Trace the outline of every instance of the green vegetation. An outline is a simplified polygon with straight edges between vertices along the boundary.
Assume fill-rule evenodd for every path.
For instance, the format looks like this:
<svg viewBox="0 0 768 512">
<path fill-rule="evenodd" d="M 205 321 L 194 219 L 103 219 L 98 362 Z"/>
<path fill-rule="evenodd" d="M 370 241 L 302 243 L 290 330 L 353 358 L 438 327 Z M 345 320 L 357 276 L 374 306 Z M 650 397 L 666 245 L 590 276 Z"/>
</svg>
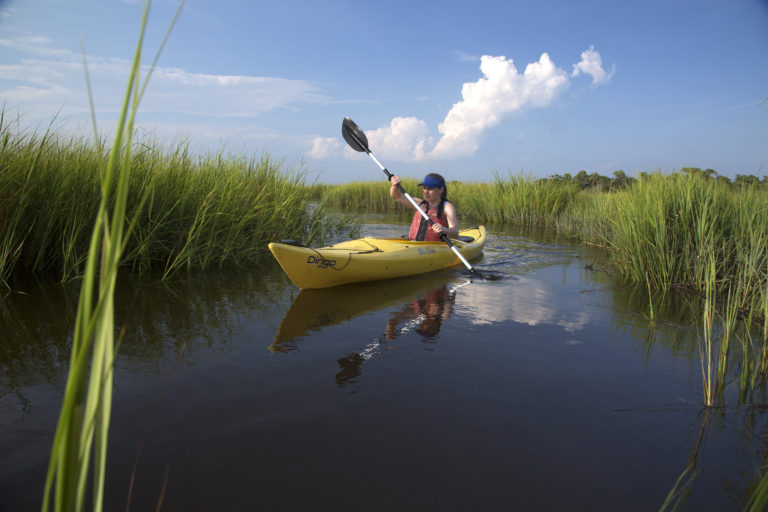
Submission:
<svg viewBox="0 0 768 512">
<path fill-rule="evenodd" d="M 177 270 L 251 261 L 265 251 L 266 241 L 287 234 L 310 241 L 323 237 L 336 223 L 309 202 L 312 190 L 303 183 L 303 173 L 289 173 L 266 155 L 258 160 L 218 155 L 192 159 L 185 144 L 166 154 L 145 141 L 133 142 L 133 130 L 137 108 L 155 63 L 142 83 L 139 79 L 143 41 L 149 10 L 149 2 L 144 5 L 141 29 L 122 109 L 111 149 L 99 141 L 90 143 L 83 139 L 64 140 L 53 132 L 25 134 L 13 130 L 2 112 L 0 118 L 0 279 L 5 282 L 16 271 L 56 274 L 62 279 L 82 277 L 65 391 L 51 451 L 41 510 L 80 511 L 89 503 L 92 510 L 103 510 L 115 353 L 115 290 L 119 268 L 129 266 L 138 272 L 159 269 L 165 277 Z M 92 488 L 91 498 L 86 497 L 89 484 Z"/>
<path fill-rule="evenodd" d="M 324 205 L 345 211 L 354 212 L 393 212 L 402 210 L 402 206 L 392 200 L 389 194 L 388 182 L 381 180 L 374 182 L 353 182 L 342 185 L 316 185 L 317 198 L 321 200 Z M 403 178 L 402 185 L 406 190 L 417 190 L 418 180 L 413 178 Z"/>
<path fill-rule="evenodd" d="M 709 173 L 693 169 L 670 175 L 646 174 L 640 179 L 628 178 L 618 170 L 615 179 L 605 182 L 583 172 L 572 178 L 568 175 L 537 180 L 524 176 L 496 177 L 494 183 L 472 183 L 448 182 L 449 198 L 456 206 L 464 223 L 504 223 L 548 227 L 584 242 L 604 246 L 617 275 L 630 281 L 649 284 L 654 290 L 684 287 L 703 293 L 710 266 L 714 265 L 717 297 L 726 297 L 725 291 L 732 288 L 735 295 L 731 300 L 743 311 L 750 311 L 761 317 L 765 306 L 768 230 L 768 178 L 750 185 L 744 180 L 731 181 L 710 177 Z M 324 186 L 321 192 L 324 204 L 330 207 L 376 211 L 403 209 L 389 198 L 387 184 L 378 181 L 334 186 Z M 403 186 L 419 197 L 414 179 Z M 579 178 L 582 173 L 589 181 Z"/>
<path fill-rule="evenodd" d="M 219 153 L 193 157 L 186 143 L 165 151 L 155 141 L 146 140 L 133 144 L 131 161 L 120 165 L 131 165 L 128 195 L 132 198 L 126 206 L 126 218 L 135 218 L 136 226 L 126 241 L 121 264 L 137 273 L 156 272 L 166 276 L 181 269 L 195 269 L 251 262 L 267 254 L 266 242 L 283 238 L 293 238 L 309 243 L 322 240 L 335 230 L 345 228 L 348 224 L 312 204 L 312 188 L 305 185 L 305 172 L 286 170 L 284 164 L 263 154 L 259 159 Z M 82 139 L 66 139 L 55 133 L 25 134 L 18 131 L 0 114 L 0 280 L 7 282 L 16 271 L 54 276 L 63 281 L 81 276 L 88 253 L 90 235 L 99 207 L 104 168 L 109 158 L 109 151 L 104 144 Z M 135 198 L 146 198 L 144 209 Z M 110 192 L 110 205 L 114 200 L 114 192 Z"/>
<path fill-rule="evenodd" d="M 684 289 L 706 298 L 700 331 L 704 404 L 712 407 L 722 395 L 733 340 L 741 351 L 740 401 L 746 401 L 768 376 L 768 177 L 739 176 L 733 181 L 716 175 L 715 171 L 687 168 L 668 176 L 656 173 L 630 178 L 618 170 L 612 179 L 585 172 L 536 180 L 525 176 L 496 176 L 493 183 L 448 182 L 449 198 L 457 207 L 462 223 L 503 223 L 547 227 L 576 240 L 605 248 L 612 274 L 618 279 L 645 285 L 650 292 Z M 334 207 L 355 207 L 382 212 L 394 208 L 385 182 L 324 187 L 323 204 Z M 419 197 L 415 180 L 403 185 Z M 762 325 L 761 333 L 756 332 L 755 325 Z"/>
<path fill-rule="evenodd" d="M 97 203 L 92 225 L 88 223 L 90 234 L 84 253 L 85 267 L 79 300 L 65 393 L 52 446 L 43 499 L 42 511 L 49 510 L 52 490 L 55 510 L 79 511 L 85 508 L 88 481 L 93 486 L 92 509 L 100 512 L 103 507 L 107 450 L 112 401 L 113 369 L 115 354 L 114 296 L 117 274 L 126 240 L 134 224 L 125 225 L 130 188 L 132 129 L 141 94 L 139 75 L 142 43 L 149 10 L 148 3 L 144 9 L 140 35 L 112 150 L 104 160 L 103 174 L 89 183 L 97 188 L 95 199 Z M 16 201 L 7 198 L 5 202 L 15 202 L 17 208 L 29 208 L 33 191 L 27 188 L 45 156 L 53 156 L 44 150 L 48 139 L 46 135 L 38 145 L 39 150 L 20 153 L 34 156 L 22 173 L 7 172 L 14 178 L 25 177 Z M 9 210 L 14 214 L 13 223 L 3 231 L 16 231 L 20 248 L 27 237 L 37 234 L 25 222 L 24 215 L 31 215 L 32 211 L 25 209 L 21 211 Z M 45 235 L 55 236 L 55 226 L 47 222 Z M 57 190 L 52 183 L 46 192 L 51 194 Z M 134 222 L 143 201 L 139 201 L 138 209 L 132 216 Z M 77 201 L 71 198 L 69 206 L 75 209 Z M 87 474 L 93 461 L 93 476 Z M 55 195 L 47 195 L 47 199 L 56 200 Z M 74 233 L 70 231 L 64 237 L 72 237 Z M 14 253 L 24 253 L 22 248 Z"/>
</svg>

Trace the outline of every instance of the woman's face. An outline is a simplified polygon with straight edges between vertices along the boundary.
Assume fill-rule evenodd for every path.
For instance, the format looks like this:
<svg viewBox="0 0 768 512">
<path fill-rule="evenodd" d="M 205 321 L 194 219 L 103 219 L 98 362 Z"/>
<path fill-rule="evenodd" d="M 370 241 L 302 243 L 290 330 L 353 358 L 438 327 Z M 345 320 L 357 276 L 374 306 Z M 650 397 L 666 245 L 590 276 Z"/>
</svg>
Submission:
<svg viewBox="0 0 768 512">
<path fill-rule="evenodd" d="M 424 186 L 422 188 L 423 192 L 423 196 L 425 200 L 431 204 L 435 204 L 435 203 L 439 202 L 441 195 L 443 191 L 443 187 L 431 188 Z"/>
</svg>

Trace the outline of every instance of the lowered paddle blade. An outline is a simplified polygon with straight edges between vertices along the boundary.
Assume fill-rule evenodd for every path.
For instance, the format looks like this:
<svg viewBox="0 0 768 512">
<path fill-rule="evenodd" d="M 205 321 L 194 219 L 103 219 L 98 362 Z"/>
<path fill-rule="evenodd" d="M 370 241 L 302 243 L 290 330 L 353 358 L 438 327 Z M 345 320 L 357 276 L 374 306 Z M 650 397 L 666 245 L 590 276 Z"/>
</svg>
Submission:
<svg viewBox="0 0 768 512">
<path fill-rule="evenodd" d="M 463 275 L 467 275 L 471 278 L 472 277 L 476 277 L 485 281 L 499 281 L 510 277 L 501 272 L 495 271 L 484 270 L 481 272 L 474 268 L 472 270 L 464 269 L 462 272 Z"/>
<path fill-rule="evenodd" d="M 354 151 L 369 153 L 368 142 L 367 138 L 364 132 L 360 129 L 358 125 L 348 117 L 345 117 L 342 124 L 342 134 L 344 139 Z"/>
</svg>

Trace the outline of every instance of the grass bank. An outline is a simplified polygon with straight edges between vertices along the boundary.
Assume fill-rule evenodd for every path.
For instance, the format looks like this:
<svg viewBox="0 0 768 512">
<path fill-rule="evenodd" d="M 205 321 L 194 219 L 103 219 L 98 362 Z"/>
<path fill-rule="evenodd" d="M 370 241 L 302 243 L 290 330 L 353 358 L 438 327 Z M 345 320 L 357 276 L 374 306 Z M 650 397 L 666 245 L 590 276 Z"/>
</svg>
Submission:
<svg viewBox="0 0 768 512">
<path fill-rule="evenodd" d="M 133 143 L 130 163 L 131 168 L 128 197 L 147 199 L 142 209 L 136 199 L 127 204 L 125 217 L 136 220 L 135 228 L 126 241 L 120 265 L 138 273 L 157 272 L 167 276 L 181 269 L 196 269 L 233 264 L 246 264 L 267 254 L 267 242 L 281 238 L 291 238 L 314 244 L 347 224 L 313 204 L 313 189 L 306 183 L 304 170 L 293 170 L 266 154 L 256 157 L 218 153 L 194 156 L 185 142 L 168 149 L 152 139 Z M 53 132 L 22 133 L 4 116 L 0 117 L 0 280 L 7 282 L 15 272 L 31 272 L 67 280 L 82 275 L 87 256 L 91 231 L 99 207 L 103 173 L 111 148 L 84 138 L 69 138 Z"/>
<path fill-rule="evenodd" d="M 642 284 L 654 293 L 683 288 L 703 298 L 699 329 L 704 405 L 711 406 L 721 401 L 731 352 L 737 351 L 740 403 L 754 401 L 768 378 L 768 180 L 715 178 L 712 172 L 690 169 L 672 175 L 644 174 L 638 179 L 629 179 L 621 173 L 613 180 L 585 175 L 583 180 L 558 177 L 539 179 L 523 176 L 496 176 L 492 183 L 448 182 L 448 197 L 455 204 L 463 225 L 475 223 L 500 223 L 551 228 L 577 241 L 603 246 L 612 276 L 620 280 Z M 326 187 L 322 190 L 323 204 L 339 208 L 385 211 L 403 208 L 390 200 L 386 183 L 376 182 Z M 416 198 L 421 196 L 414 179 L 404 185 Z"/>
<path fill-rule="evenodd" d="M 713 284 L 721 297 L 727 289 L 738 290 L 738 307 L 760 313 L 766 304 L 766 278 L 768 274 L 768 186 L 735 184 L 694 173 L 677 173 L 666 176 L 656 172 L 617 188 L 582 187 L 576 180 L 547 179 L 541 180 L 523 176 L 496 176 L 492 183 L 448 182 L 448 197 L 456 205 L 462 223 L 501 223 L 547 227 L 580 241 L 604 246 L 616 275 L 627 280 L 650 284 L 654 290 L 685 286 L 703 293 L 713 265 L 715 273 Z M 390 199 L 388 184 L 379 181 L 322 187 L 321 193 L 324 206 L 356 211 L 395 211 L 404 208 Z M 404 180 L 404 187 L 417 198 L 421 195 L 415 180 Z"/>
</svg>

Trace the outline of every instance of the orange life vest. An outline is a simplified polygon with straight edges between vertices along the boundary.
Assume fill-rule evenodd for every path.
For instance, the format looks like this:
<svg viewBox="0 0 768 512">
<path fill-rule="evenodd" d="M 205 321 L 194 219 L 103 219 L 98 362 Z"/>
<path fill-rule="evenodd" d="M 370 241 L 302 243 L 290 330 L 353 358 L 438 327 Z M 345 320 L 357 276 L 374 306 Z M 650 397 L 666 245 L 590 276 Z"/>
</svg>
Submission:
<svg viewBox="0 0 768 512">
<path fill-rule="evenodd" d="M 417 241 L 440 241 L 440 236 L 431 229 L 429 224 L 419 212 L 415 212 L 409 232 L 409 239 Z M 437 207 L 430 208 L 426 200 L 423 200 L 419 206 L 435 223 L 448 227 L 447 220 L 443 214 L 444 204 L 448 201 L 441 201 Z"/>
</svg>

